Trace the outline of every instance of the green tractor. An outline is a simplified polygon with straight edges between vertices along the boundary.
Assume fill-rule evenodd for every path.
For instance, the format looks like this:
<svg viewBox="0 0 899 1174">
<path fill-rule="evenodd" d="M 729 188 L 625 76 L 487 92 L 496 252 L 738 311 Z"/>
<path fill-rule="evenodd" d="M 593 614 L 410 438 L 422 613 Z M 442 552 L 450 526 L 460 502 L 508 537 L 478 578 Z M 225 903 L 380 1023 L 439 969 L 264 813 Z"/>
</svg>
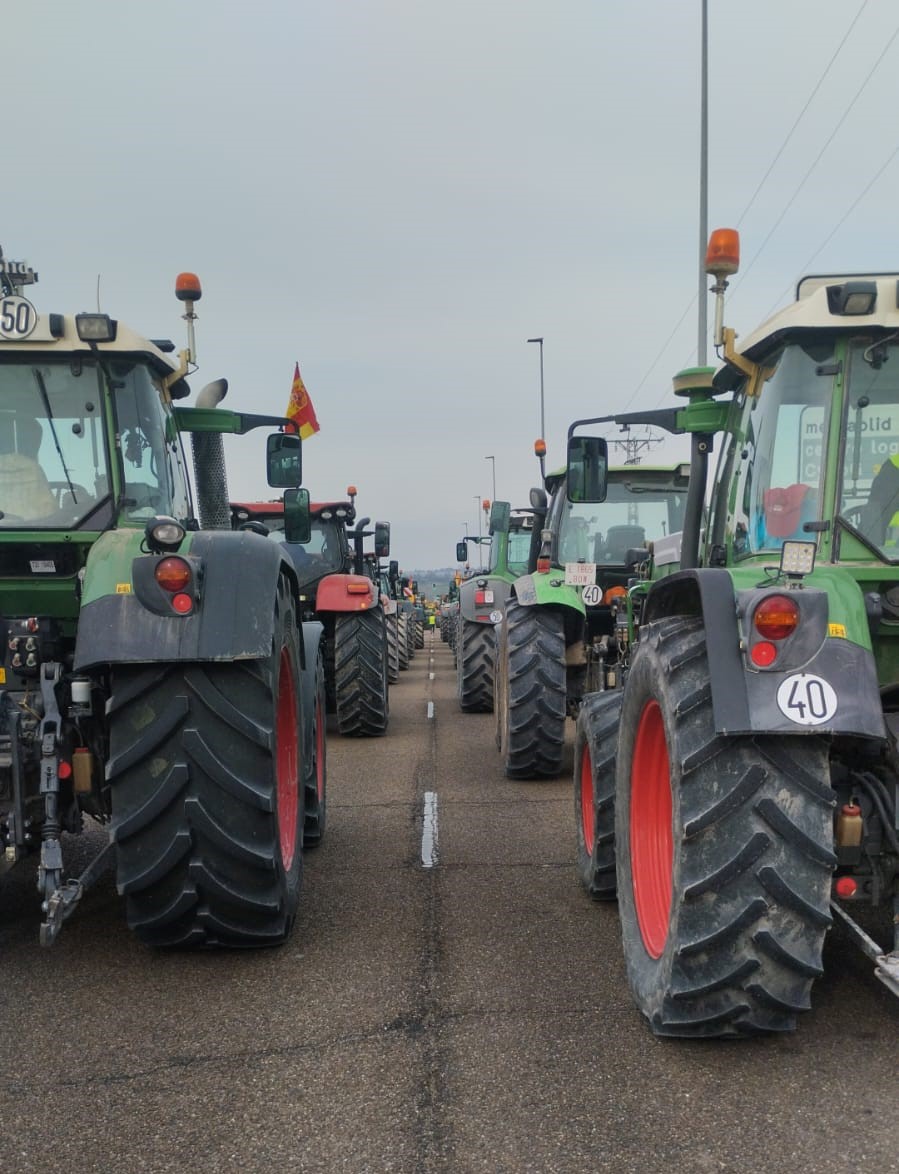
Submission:
<svg viewBox="0 0 899 1174">
<path fill-rule="evenodd" d="M 688 465 L 661 467 L 632 464 L 609 470 L 604 501 L 571 500 L 566 470 L 545 477 L 546 489 L 531 490 L 533 521 L 527 573 L 514 581 L 497 627 L 494 684 L 495 735 L 505 774 L 511 778 L 555 777 L 563 770 L 566 718 L 576 717 L 583 695 L 595 691 L 606 674 L 615 630 L 615 605 L 649 554 L 646 545 L 655 539 L 660 559 L 676 562 L 689 481 Z"/>
<path fill-rule="evenodd" d="M 836 918 L 874 964 L 876 977 L 899 996 L 899 320 L 897 275 L 817 276 L 800 280 L 795 300 L 740 343 L 722 323 L 726 277 L 738 270 L 738 237 L 732 230 L 718 230 L 710 240 L 706 270 L 716 278 L 716 338 L 724 367 L 683 372 L 674 382 L 688 402 L 661 412 L 602 418 L 610 422 L 651 422 L 692 438 L 692 476 L 677 572 L 660 578 L 651 558 L 620 608 L 618 639 L 598 691 L 585 699 L 578 721 L 574 793 L 580 877 L 596 897 L 617 894 L 628 979 L 637 1005 L 659 1036 L 739 1036 L 793 1029 L 821 972 L 825 935 Z M 569 471 L 577 502 L 604 498 L 603 437 L 578 435 L 582 420 L 569 431 Z M 715 472 L 708 474 L 714 436 L 721 442 Z"/>
<path fill-rule="evenodd" d="M 495 626 L 500 620 L 513 583 L 527 571 L 534 515 L 532 510 L 512 510 L 509 502 L 495 501 L 491 505 L 488 530 L 489 560 L 486 568 L 460 584 L 456 639 L 454 648 L 457 671 L 457 696 L 461 710 L 469 712 L 492 712 L 494 701 Z M 469 536 L 456 545 L 456 560 L 462 563 L 468 563 L 468 542 L 481 540 Z"/>
<path fill-rule="evenodd" d="M 181 406 L 194 364 L 193 307 L 201 292 L 196 276 L 183 273 L 175 286 L 188 322 L 189 347 L 175 360 L 173 343 L 147 340 L 105 314 L 41 314 L 21 293 L 21 283 L 3 274 L 0 309 L 0 874 L 36 855 L 42 942 L 50 945 L 84 893 L 112 865 L 130 926 L 144 942 L 158 946 L 254 946 L 284 942 L 297 912 L 305 816 L 314 813 L 316 788 L 314 717 L 319 646 L 301 635 L 297 578 L 282 548 L 252 533 L 231 531 L 221 435 L 289 423 L 281 417 L 252 416 L 217 407 L 228 386 L 223 379 L 203 389 L 195 407 Z M 300 482 L 300 439 L 283 431 L 268 436 L 268 484 L 287 489 L 290 530 L 300 536 L 308 526 L 308 497 Z M 73 877 L 64 860 L 64 836 L 82 832 L 86 815 L 108 828 L 108 839 L 81 874 Z M 192 433 L 198 510 L 195 506 L 181 438 Z"/>
</svg>

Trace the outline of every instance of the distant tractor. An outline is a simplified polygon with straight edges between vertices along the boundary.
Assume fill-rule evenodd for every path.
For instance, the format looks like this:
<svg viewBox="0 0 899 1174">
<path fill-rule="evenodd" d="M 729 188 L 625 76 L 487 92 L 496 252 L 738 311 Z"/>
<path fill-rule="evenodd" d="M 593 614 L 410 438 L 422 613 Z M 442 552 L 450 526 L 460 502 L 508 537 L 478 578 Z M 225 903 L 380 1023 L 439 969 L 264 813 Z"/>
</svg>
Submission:
<svg viewBox="0 0 899 1174">
<path fill-rule="evenodd" d="M 460 584 L 455 653 L 457 669 L 457 696 L 461 710 L 473 712 L 492 712 L 494 701 L 495 625 L 501 621 L 504 607 L 514 581 L 527 571 L 533 524 L 533 510 L 512 510 L 509 503 L 493 501 L 488 526 L 489 560 L 486 568 Z M 459 542 L 456 549 L 457 562 L 468 562 L 468 541 L 478 541 L 469 537 Z"/>
<path fill-rule="evenodd" d="M 389 556 L 390 523 L 379 522 L 369 531 L 369 517 L 356 521 L 355 488 L 351 486 L 345 499 L 310 504 L 310 531 L 304 542 L 287 542 L 285 548 L 294 565 L 299 582 L 303 618 L 322 623 L 327 711 L 336 714 L 339 733 L 349 736 L 378 736 L 386 733 L 389 719 L 389 661 L 387 621 L 381 599 L 380 582 L 373 579 L 372 564 L 364 549 L 365 539 L 373 537 L 375 561 Z M 239 527 L 251 522 L 265 524 L 265 517 L 277 520 L 277 503 L 232 503 L 232 524 Z"/>
</svg>

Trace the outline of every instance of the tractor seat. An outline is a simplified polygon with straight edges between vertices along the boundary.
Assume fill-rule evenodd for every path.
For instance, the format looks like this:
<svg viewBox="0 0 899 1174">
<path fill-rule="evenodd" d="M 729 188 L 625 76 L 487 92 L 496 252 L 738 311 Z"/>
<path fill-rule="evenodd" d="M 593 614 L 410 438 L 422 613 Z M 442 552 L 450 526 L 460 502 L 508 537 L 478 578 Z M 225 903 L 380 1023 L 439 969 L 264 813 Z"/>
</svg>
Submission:
<svg viewBox="0 0 899 1174">
<path fill-rule="evenodd" d="M 628 550 L 636 548 L 644 548 L 646 540 L 645 528 L 635 525 L 620 525 L 610 527 L 606 533 L 604 545 L 597 560 L 622 566 L 626 564 L 626 558 Z"/>
</svg>

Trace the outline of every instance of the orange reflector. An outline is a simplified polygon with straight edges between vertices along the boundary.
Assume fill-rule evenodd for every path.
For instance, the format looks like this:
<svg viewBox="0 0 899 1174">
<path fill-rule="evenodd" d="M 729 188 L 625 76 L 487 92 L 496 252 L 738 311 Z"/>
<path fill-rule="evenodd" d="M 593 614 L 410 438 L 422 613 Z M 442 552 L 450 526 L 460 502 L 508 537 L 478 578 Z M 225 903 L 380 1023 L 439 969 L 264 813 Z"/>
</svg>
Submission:
<svg viewBox="0 0 899 1174">
<path fill-rule="evenodd" d="M 190 583 L 192 575 L 190 565 L 183 559 L 175 556 L 162 559 L 155 568 L 155 577 L 160 586 L 165 590 L 174 593 L 181 591 Z"/>
<path fill-rule="evenodd" d="M 625 588 L 619 585 L 608 588 L 603 595 L 602 599 L 602 603 L 607 605 L 611 604 L 612 600 L 618 598 L 626 596 L 627 593 Z"/>
<path fill-rule="evenodd" d="M 739 268 L 739 232 L 734 229 L 723 228 L 714 230 L 710 236 L 707 249 L 705 267 L 707 273 L 720 277 L 736 273 Z"/>
<path fill-rule="evenodd" d="M 551 559 L 547 557 L 545 558 L 538 558 L 536 568 L 537 573 L 549 573 L 551 566 Z"/>
<path fill-rule="evenodd" d="M 792 634 L 798 625 L 799 617 L 799 609 L 794 600 L 784 595 L 777 594 L 766 597 L 756 608 L 753 619 L 756 630 L 765 640 L 781 640 Z"/>
<path fill-rule="evenodd" d="M 176 296 L 179 300 L 186 301 L 195 301 L 200 299 L 202 294 L 201 284 L 199 278 L 195 274 L 188 272 L 182 272 L 176 277 L 175 290 Z"/>
<path fill-rule="evenodd" d="M 364 583 L 358 583 L 352 582 L 347 584 L 346 589 L 349 594 L 361 594 L 368 595 L 371 590 L 371 585 Z"/>
</svg>

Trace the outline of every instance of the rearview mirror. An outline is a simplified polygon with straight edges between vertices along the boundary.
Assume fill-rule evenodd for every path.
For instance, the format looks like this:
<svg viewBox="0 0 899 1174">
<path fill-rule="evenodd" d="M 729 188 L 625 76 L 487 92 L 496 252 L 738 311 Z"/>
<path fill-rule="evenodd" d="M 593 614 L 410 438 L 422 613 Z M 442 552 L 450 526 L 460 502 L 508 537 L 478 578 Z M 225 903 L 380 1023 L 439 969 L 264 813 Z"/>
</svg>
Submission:
<svg viewBox="0 0 899 1174">
<path fill-rule="evenodd" d="M 293 488 L 299 485 L 302 479 L 301 454 L 301 441 L 299 435 L 294 433 L 275 433 L 267 436 L 267 477 L 269 485 L 276 488 Z"/>
<path fill-rule="evenodd" d="M 390 552 L 390 522 L 375 522 L 374 531 L 374 540 L 375 554 L 376 558 L 387 558 Z"/>
<path fill-rule="evenodd" d="M 285 490 L 283 499 L 284 509 L 284 527 L 285 539 L 287 543 L 308 543 L 311 538 L 310 498 L 308 489 L 302 488 L 290 488 Z"/>
<path fill-rule="evenodd" d="M 456 561 L 463 563 L 467 561 L 468 554 L 467 549 L 467 544 L 464 540 L 456 544 Z"/>
<path fill-rule="evenodd" d="M 602 502 L 606 499 L 608 463 L 607 443 L 604 438 L 584 436 L 569 436 L 567 454 L 566 496 L 569 501 L 576 503 Z"/>
<path fill-rule="evenodd" d="M 494 501 L 490 511 L 489 524 L 489 530 L 493 533 L 503 533 L 508 532 L 510 527 L 511 507 L 509 502 L 501 501 Z"/>
</svg>

